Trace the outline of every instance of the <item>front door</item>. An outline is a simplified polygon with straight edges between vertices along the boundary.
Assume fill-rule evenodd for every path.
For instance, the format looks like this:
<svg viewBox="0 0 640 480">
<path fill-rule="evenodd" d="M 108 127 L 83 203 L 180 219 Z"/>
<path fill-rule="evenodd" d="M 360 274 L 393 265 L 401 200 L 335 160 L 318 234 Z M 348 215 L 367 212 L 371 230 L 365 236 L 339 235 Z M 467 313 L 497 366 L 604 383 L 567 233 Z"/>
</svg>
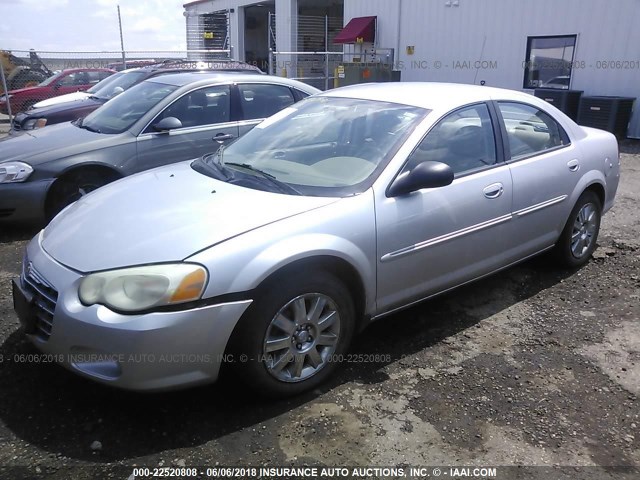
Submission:
<svg viewBox="0 0 640 480">
<path fill-rule="evenodd" d="M 151 123 L 137 138 L 137 172 L 159 166 L 185 160 L 197 158 L 205 154 L 216 152 L 219 147 L 237 138 L 239 134 L 237 122 L 231 120 L 231 89 L 228 84 L 197 89 L 184 95 L 170 105 L 154 119 Z M 153 127 L 165 117 L 174 117 L 181 121 L 182 127 L 166 132 L 156 132 Z"/>
<path fill-rule="evenodd" d="M 447 115 L 433 127 L 410 157 L 402 171 L 409 170 L 424 161 L 436 161 L 448 164 L 456 174 L 453 183 L 445 187 L 423 190 L 388 199 L 384 192 L 376 191 L 376 208 L 378 251 L 378 311 L 382 313 L 460 284 L 487 273 L 502 265 L 503 252 L 507 243 L 506 234 L 511 217 L 512 187 L 511 174 L 496 146 L 494 128 L 496 117 L 492 117 L 486 104 L 482 103 L 465 107 Z"/>
</svg>

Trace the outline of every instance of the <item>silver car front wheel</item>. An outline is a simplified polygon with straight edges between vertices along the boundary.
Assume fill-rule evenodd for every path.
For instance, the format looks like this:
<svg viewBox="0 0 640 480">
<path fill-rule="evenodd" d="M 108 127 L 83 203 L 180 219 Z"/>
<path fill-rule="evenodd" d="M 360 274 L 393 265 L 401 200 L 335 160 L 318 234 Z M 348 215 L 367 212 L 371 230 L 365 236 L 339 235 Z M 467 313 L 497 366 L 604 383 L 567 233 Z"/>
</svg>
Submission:
<svg viewBox="0 0 640 480">
<path fill-rule="evenodd" d="M 275 397 L 295 395 L 314 388 L 327 379 L 339 365 L 339 360 L 347 350 L 355 329 L 355 308 L 350 288 L 335 275 L 326 271 L 305 271 L 282 274 L 268 281 L 255 292 L 254 300 L 234 331 L 227 350 L 234 359 L 246 359 L 227 366 L 234 378 L 260 394 Z"/>
<path fill-rule="evenodd" d="M 316 374 L 331 361 L 331 357 L 335 352 L 340 336 L 340 314 L 334 301 L 327 296 L 319 293 L 311 293 L 294 298 L 281 308 L 271 321 L 265 337 L 262 357 L 268 372 L 282 382 L 300 382 Z"/>
</svg>

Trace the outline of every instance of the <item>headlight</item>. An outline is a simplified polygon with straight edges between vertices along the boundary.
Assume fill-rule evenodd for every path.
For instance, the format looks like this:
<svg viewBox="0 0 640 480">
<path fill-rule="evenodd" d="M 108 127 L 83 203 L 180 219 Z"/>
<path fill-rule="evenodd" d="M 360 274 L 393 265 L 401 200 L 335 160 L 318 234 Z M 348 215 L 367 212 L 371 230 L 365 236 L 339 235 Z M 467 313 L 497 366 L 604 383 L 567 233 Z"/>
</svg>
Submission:
<svg viewBox="0 0 640 480">
<path fill-rule="evenodd" d="M 84 305 L 102 304 L 117 311 L 133 312 L 146 310 L 157 307 L 183 303 L 200 299 L 207 282 L 207 272 L 204 267 L 194 264 L 180 263 L 129 268 L 97 273 L 89 275 L 82 280 L 79 287 L 79 298 Z"/>
<path fill-rule="evenodd" d="M 30 119 L 23 123 L 22 128 L 22 130 L 28 130 L 40 128 L 46 126 L 47 120 L 46 118 L 33 118 L 35 119 Z"/>
<path fill-rule="evenodd" d="M 0 96 L 0 102 L 2 102 L 6 103 L 13 95 L 4 95 Z"/>
<path fill-rule="evenodd" d="M 16 183 L 25 181 L 33 171 L 33 168 L 28 164 L 21 162 L 6 162 L 4 163 L 0 163 L 0 183 Z"/>
</svg>

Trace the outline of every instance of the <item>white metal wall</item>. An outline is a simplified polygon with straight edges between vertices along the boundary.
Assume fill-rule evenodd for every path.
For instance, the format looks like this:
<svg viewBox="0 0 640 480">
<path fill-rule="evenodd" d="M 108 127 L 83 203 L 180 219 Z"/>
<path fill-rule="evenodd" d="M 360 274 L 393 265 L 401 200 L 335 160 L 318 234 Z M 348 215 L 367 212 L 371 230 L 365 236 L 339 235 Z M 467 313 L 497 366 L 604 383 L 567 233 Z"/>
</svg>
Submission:
<svg viewBox="0 0 640 480">
<path fill-rule="evenodd" d="M 344 24 L 354 17 L 378 15 L 378 46 L 396 48 L 398 65 L 402 71 L 402 80 L 443 81 L 462 83 L 479 83 L 484 80 L 489 85 L 522 90 L 524 76 L 523 63 L 526 57 L 527 36 L 561 35 L 578 34 L 574 61 L 584 62 L 584 68 L 573 68 L 570 88 L 584 91 L 586 95 L 608 95 L 638 97 L 629 136 L 640 137 L 640 50 L 640 0 L 538 0 L 529 2 L 505 0 L 345 0 Z M 628 61 L 627 68 L 601 68 L 602 61 Z M 407 55 L 407 46 L 415 46 L 413 55 Z M 484 61 L 479 68 L 475 68 L 477 61 Z"/>
<path fill-rule="evenodd" d="M 244 11 L 243 7 L 261 3 L 260 0 L 209 0 L 185 5 L 185 16 L 189 26 L 189 19 L 194 16 L 226 10 L 233 10 L 230 14 L 230 41 L 232 49 L 232 58 L 239 60 L 244 60 L 244 34 L 243 29 L 245 24 Z M 279 48 L 285 51 L 295 51 L 297 44 L 297 0 L 275 0 L 275 4 L 277 28 L 276 32 L 278 36 L 277 40 Z M 188 48 L 195 49 L 202 48 L 195 45 L 188 45 Z"/>
</svg>

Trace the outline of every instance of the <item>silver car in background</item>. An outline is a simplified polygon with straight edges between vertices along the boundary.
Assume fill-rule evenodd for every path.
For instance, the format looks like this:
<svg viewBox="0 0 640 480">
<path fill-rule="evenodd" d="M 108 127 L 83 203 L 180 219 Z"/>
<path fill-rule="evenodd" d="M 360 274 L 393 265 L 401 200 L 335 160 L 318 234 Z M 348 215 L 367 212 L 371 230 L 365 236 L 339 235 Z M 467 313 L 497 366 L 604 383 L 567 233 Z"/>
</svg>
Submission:
<svg viewBox="0 0 640 480">
<path fill-rule="evenodd" d="M 183 162 L 139 174 L 96 191 L 67 208 L 28 245 L 21 277 L 14 282 L 14 301 L 19 316 L 31 341 L 72 371 L 105 384 L 136 390 L 162 390 L 215 381 L 223 367 L 260 393 L 279 396 L 296 394 L 320 384 L 335 370 L 356 332 L 373 320 L 551 249 L 563 266 L 578 267 L 587 262 L 596 245 L 601 216 L 613 206 L 619 179 L 618 142 L 610 133 L 580 127 L 548 103 L 520 92 L 474 86 L 420 83 L 387 83 L 346 87 L 311 97 L 278 113 L 229 146 L 193 162 Z"/>
</svg>

